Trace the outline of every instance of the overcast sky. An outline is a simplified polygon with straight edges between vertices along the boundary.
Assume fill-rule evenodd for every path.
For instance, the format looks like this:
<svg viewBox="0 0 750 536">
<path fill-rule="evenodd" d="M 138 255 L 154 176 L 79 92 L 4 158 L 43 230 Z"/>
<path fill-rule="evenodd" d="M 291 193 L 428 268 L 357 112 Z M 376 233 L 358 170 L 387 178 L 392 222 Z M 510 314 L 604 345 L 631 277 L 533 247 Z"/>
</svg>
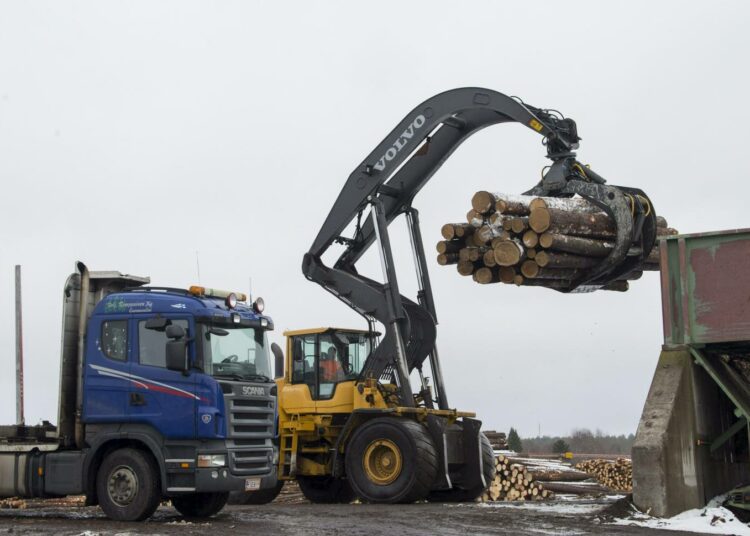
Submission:
<svg viewBox="0 0 750 536">
<path fill-rule="evenodd" d="M 350 172 L 413 107 L 434 94 L 459 86 L 481 86 L 518 96 L 534 106 L 554 108 L 575 119 L 583 139 L 578 157 L 611 182 L 643 188 L 672 226 L 685 233 L 747 227 L 748 163 L 744 130 L 750 122 L 747 57 L 750 46 L 750 4 L 743 2 L 315 2 L 0 2 L 0 308 L 0 424 L 14 421 L 13 265 L 23 264 L 27 422 L 56 421 L 62 286 L 77 259 L 91 267 L 151 276 L 153 284 L 184 287 L 198 282 L 195 253 L 199 251 L 201 284 L 246 290 L 251 276 L 254 294 L 263 296 L 277 327 L 271 338 L 281 343 L 283 330 L 323 325 L 365 327 L 362 319 L 300 273 L 301 261 Z M 430 257 L 430 265 L 439 318 L 438 339 L 451 406 L 477 411 L 487 428 L 517 427 L 522 435 L 562 434 L 581 426 L 616 433 L 635 432 L 662 341 L 658 274 L 648 273 L 627 292 L 563 296 L 549 290 L 498 285 L 478 286 Z M 499 125 L 478 133 L 458 150 L 416 198 L 430 252 L 444 222 L 464 219 L 473 192 L 480 189 L 519 193 L 537 182 L 546 155 L 537 134 L 519 125 Z M 416 286 L 404 223 L 391 226 L 402 291 L 413 295 Z M 364 272 L 379 275 L 375 256 L 362 261 Z"/>
</svg>

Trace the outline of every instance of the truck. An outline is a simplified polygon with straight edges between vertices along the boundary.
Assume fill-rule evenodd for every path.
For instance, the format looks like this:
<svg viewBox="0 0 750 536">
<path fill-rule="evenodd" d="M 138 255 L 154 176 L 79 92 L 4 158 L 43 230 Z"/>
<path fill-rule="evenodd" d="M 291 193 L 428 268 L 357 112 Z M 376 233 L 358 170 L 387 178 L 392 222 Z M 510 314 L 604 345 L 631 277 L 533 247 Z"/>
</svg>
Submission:
<svg viewBox="0 0 750 536">
<path fill-rule="evenodd" d="M 33 498 L 85 495 L 87 505 L 98 505 L 110 519 L 127 521 L 143 520 L 151 516 L 162 500 L 169 499 L 181 515 L 198 518 L 212 516 L 223 508 L 231 492 L 266 492 L 277 488 L 276 409 L 276 397 L 267 334 L 274 326 L 259 297 L 251 305 L 245 294 L 197 286 L 186 289 L 147 286 L 151 279 L 109 271 L 91 271 L 80 261 L 64 285 L 58 418 L 56 427 L 47 422 L 33 426 L 19 424 L 0 427 L 0 496 Z"/>
</svg>

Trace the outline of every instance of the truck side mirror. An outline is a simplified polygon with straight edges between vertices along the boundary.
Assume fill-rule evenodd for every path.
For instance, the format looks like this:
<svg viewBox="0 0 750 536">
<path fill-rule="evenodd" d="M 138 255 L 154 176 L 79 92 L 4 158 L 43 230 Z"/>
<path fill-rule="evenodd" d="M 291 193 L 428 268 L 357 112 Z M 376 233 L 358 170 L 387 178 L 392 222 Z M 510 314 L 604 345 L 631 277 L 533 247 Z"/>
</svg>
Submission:
<svg viewBox="0 0 750 536">
<path fill-rule="evenodd" d="M 271 343 L 271 350 L 274 356 L 275 360 L 275 378 L 279 378 L 283 377 L 284 373 L 284 357 L 283 352 L 280 347 L 275 343 Z"/>
<path fill-rule="evenodd" d="M 166 368 L 169 370 L 179 371 L 185 374 L 188 370 L 187 343 L 184 339 L 179 340 L 171 340 L 166 343 Z"/>
<path fill-rule="evenodd" d="M 151 330 L 160 331 L 164 331 L 166 327 L 171 324 L 171 320 L 159 316 L 148 319 L 145 324 L 145 328 Z"/>
</svg>

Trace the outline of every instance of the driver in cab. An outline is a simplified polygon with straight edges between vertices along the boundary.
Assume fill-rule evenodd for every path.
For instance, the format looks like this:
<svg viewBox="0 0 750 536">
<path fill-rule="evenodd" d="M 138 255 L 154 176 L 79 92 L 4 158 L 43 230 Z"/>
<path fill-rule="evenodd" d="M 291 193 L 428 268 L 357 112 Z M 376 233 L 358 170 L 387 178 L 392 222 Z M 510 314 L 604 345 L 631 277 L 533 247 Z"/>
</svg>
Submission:
<svg viewBox="0 0 750 536">
<path fill-rule="evenodd" d="M 322 382 L 338 382 L 345 379 L 346 375 L 340 362 L 337 356 L 337 351 L 335 347 L 331 346 L 327 352 L 325 351 L 321 352 L 320 359 L 320 377 Z"/>
</svg>

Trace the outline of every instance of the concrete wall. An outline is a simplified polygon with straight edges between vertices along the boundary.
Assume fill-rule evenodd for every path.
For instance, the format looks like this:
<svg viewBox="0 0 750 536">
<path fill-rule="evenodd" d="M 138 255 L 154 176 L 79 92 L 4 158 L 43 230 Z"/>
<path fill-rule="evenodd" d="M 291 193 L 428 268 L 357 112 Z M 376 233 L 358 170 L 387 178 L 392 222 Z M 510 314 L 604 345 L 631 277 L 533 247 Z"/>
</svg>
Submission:
<svg viewBox="0 0 750 536">
<path fill-rule="evenodd" d="M 655 516 L 669 517 L 688 509 L 701 507 L 713 496 L 726 491 L 743 482 L 743 475 L 748 475 L 748 463 L 738 463 L 731 443 L 712 454 L 709 448 L 710 442 L 733 423 L 732 407 L 719 388 L 702 368 L 695 363 L 686 347 L 662 350 L 638 428 L 633 449 L 633 500 L 638 508 Z"/>
</svg>

